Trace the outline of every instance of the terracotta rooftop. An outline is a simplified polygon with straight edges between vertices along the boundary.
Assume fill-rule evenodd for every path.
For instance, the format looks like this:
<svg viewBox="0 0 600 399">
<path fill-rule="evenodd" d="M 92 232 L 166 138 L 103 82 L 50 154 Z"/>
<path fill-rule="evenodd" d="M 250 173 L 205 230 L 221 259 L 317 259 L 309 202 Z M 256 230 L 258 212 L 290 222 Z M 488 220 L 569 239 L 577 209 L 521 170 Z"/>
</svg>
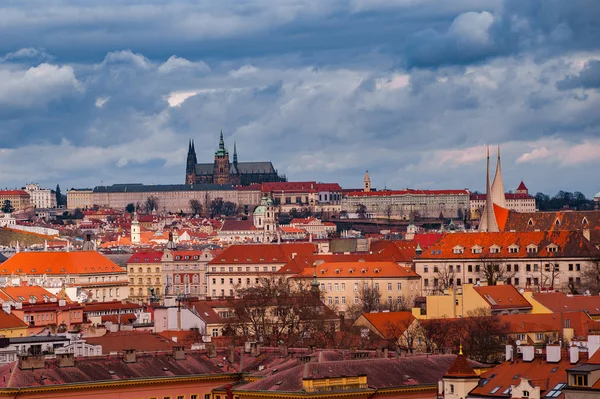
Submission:
<svg viewBox="0 0 600 399">
<path fill-rule="evenodd" d="M 468 190 L 429 190 L 409 189 L 404 190 L 392 190 L 374 191 L 368 192 L 360 191 L 356 192 L 348 193 L 348 196 L 353 197 L 385 196 L 406 195 L 424 195 L 428 196 L 443 195 L 468 195 L 470 194 Z"/>
<path fill-rule="evenodd" d="M 257 230 L 254 224 L 252 219 L 240 220 L 230 220 L 228 219 L 224 221 L 220 231 L 252 231 Z"/>
<path fill-rule="evenodd" d="M 499 309 L 526 308 L 530 309 L 532 306 L 514 286 L 510 285 L 496 285 L 494 286 L 473 286 L 474 290 L 490 305 L 493 310 Z"/>
<path fill-rule="evenodd" d="M 444 377 L 456 377 L 460 378 L 471 377 L 478 377 L 468 359 L 461 353 L 457 356 L 455 360 L 445 374 Z"/>
<path fill-rule="evenodd" d="M 414 272 L 411 268 L 398 265 L 395 261 L 375 261 L 373 262 L 326 262 L 317 266 L 316 270 L 318 279 L 323 278 L 347 278 L 351 277 L 359 279 L 362 278 L 387 278 L 396 277 L 419 278 L 419 275 Z M 309 267 L 297 274 L 297 277 L 314 277 L 314 267 Z"/>
<path fill-rule="evenodd" d="M 4 287 L 0 288 L 0 302 L 6 302 L 10 301 L 15 302 L 28 302 L 31 300 L 42 302 L 49 301 L 53 298 L 57 300 L 56 296 L 40 286 L 31 286 L 20 286 Z"/>
<path fill-rule="evenodd" d="M 534 333 L 547 333 L 554 332 L 561 333 L 563 325 L 568 322 L 570 326 L 574 331 L 574 337 L 587 337 L 590 326 L 594 326 L 595 322 L 584 312 L 572 312 L 559 314 L 557 313 L 535 314 L 522 314 L 498 315 L 499 321 L 508 326 L 508 331 L 513 334 Z"/>
<path fill-rule="evenodd" d="M 212 266 L 224 264 L 253 264 L 286 263 L 294 256 L 299 255 L 309 255 L 316 252 L 316 245 L 311 243 L 293 243 L 289 244 L 260 244 L 232 245 L 224 250 L 221 254 L 208 263 Z"/>
<path fill-rule="evenodd" d="M 416 319 L 411 312 L 405 311 L 401 311 L 397 312 L 386 312 L 368 313 L 364 313 L 360 316 L 363 317 L 378 331 L 380 335 L 384 337 L 388 336 L 387 330 L 392 326 L 394 326 L 395 333 L 398 328 L 402 328 L 402 332 L 406 331 L 410 326 L 412 322 Z"/>
<path fill-rule="evenodd" d="M 115 333 L 107 333 L 105 336 L 85 338 L 86 342 L 93 345 L 101 345 L 104 354 L 122 352 L 126 349 L 134 349 L 141 352 L 142 351 L 152 352 L 157 351 L 167 351 L 177 344 L 159 335 L 148 332 L 126 331 Z"/>
<path fill-rule="evenodd" d="M 585 229 L 596 230 L 600 229 L 600 211 L 596 210 L 592 211 L 564 211 L 542 212 L 521 213 L 513 211 L 508 211 L 503 221 L 496 213 L 498 223 L 504 226 L 503 231 L 533 231 L 537 230 L 544 231 L 562 231 L 569 230 L 573 231 Z M 494 211 L 497 213 L 496 206 Z"/>
<path fill-rule="evenodd" d="M 562 292 L 543 292 L 533 294 L 533 299 L 537 301 L 544 306 L 555 313 L 572 312 L 583 311 L 587 312 L 591 315 L 600 315 L 600 296 L 568 295 Z"/>
<path fill-rule="evenodd" d="M 18 328 L 26 328 L 28 325 L 14 314 L 5 312 L 0 310 L 0 330 Z"/>
<path fill-rule="evenodd" d="M 369 388 L 374 389 L 415 386 L 430 386 L 435 387 L 444 374 L 456 359 L 456 355 L 431 355 L 427 356 L 418 356 L 395 359 L 365 359 L 317 362 L 300 365 L 273 374 L 263 379 L 240 386 L 236 391 L 301 392 L 303 378 L 319 379 L 319 378 L 366 375 Z"/>
<path fill-rule="evenodd" d="M 522 232 L 502 232 L 460 233 L 446 234 L 435 244 L 423 252 L 419 259 L 470 259 L 493 258 L 511 259 L 534 258 L 588 257 L 600 256 L 600 251 L 584 238 L 581 232 L 573 231 L 536 231 Z M 537 247 L 537 252 L 528 250 L 529 246 Z M 492 248 L 497 248 L 497 252 L 493 253 Z"/>
<path fill-rule="evenodd" d="M 151 354 L 136 354 L 136 362 L 126 364 L 121 356 L 105 356 L 76 359 L 74 367 L 58 367 L 58 360 L 46 360 L 47 366 L 42 369 L 22 369 L 14 364 L 4 365 L 0 369 L 4 382 L 0 382 L 0 387 L 7 388 L 19 388 L 53 386 L 88 383 L 106 381 L 125 380 L 129 381 L 141 379 L 168 377 L 172 378 L 202 375 L 223 375 L 229 372 L 218 366 L 213 359 L 207 359 L 205 352 L 195 351 L 187 352 L 184 360 L 175 360 L 170 352 Z"/>
<path fill-rule="evenodd" d="M 126 271 L 98 252 L 92 251 L 76 251 L 72 252 L 21 252 L 16 254 L 11 257 L 0 266 L 0 274 L 4 275 L 9 274 L 21 274 L 23 273 L 31 275 L 56 274 L 86 274 L 109 273 L 125 273 Z"/>
</svg>

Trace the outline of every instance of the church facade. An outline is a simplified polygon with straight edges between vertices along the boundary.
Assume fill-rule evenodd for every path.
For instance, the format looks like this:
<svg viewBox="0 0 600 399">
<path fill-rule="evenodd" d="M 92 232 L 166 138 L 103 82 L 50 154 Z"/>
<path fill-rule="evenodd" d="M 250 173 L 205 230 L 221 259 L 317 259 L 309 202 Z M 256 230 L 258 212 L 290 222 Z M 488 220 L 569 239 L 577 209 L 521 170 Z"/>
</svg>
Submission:
<svg viewBox="0 0 600 399">
<path fill-rule="evenodd" d="M 190 139 L 187 158 L 185 184 L 226 184 L 247 186 L 255 183 L 274 182 L 279 182 L 286 181 L 285 177 L 279 175 L 270 161 L 264 162 L 238 162 L 237 149 L 234 143 L 233 161 L 230 163 L 229 153 L 225 146 L 222 130 L 221 132 L 218 149 L 215 154 L 213 163 L 197 163 L 194 141 Z"/>
</svg>

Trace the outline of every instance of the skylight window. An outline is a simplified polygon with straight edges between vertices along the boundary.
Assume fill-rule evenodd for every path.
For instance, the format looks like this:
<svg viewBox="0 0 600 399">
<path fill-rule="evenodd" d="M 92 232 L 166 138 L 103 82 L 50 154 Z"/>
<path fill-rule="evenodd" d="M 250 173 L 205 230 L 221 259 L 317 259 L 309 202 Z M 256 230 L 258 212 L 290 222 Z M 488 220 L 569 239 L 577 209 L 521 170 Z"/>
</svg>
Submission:
<svg viewBox="0 0 600 399">
<path fill-rule="evenodd" d="M 489 392 L 491 393 L 489 394 L 494 394 L 500 390 L 501 386 L 497 386 Z"/>
</svg>

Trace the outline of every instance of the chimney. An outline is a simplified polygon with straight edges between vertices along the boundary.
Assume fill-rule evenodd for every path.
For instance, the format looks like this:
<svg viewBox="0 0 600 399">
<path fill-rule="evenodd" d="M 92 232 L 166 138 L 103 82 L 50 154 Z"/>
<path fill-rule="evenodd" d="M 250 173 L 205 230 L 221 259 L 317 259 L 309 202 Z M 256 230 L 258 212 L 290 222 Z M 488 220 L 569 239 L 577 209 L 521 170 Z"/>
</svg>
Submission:
<svg viewBox="0 0 600 399">
<path fill-rule="evenodd" d="M 549 363 L 556 363 L 560 362 L 561 358 L 561 347 L 557 345 L 547 345 L 546 348 L 546 361 Z"/>
<path fill-rule="evenodd" d="M 123 359 L 125 363 L 136 363 L 136 350 L 134 349 L 124 349 L 123 354 Z"/>
<path fill-rule="evenodd" d="M 579 347 L 577 346 L 572 346 L 569 348 L 570 358 L 570 364 L 576 364 L 579 360 Z"/>
<path fill-rule="evenodd" d="M 280 357 L 287 357 L 288 355 L 288 348 L 286 344 L 280 344 L 279 347 Z"/>
<path fill-rule="evenodd" d="M 45 368 L 45 360 L 44 356 L 40 355 L 24 355 L 19 359 L 21 360 L 20 365 L 20 369 L 41 369 Z"/>
<path fill-rule="evenodd" d="M 229 363 L 233 364 L 235 360 L 235 348 L 232 344 L 230 347 L 229 345 L 229 352 L 228 359 Z"/>
<path fill-rule="evenodd" d="M 207 356 L 210 358 L 214 358 L 217 356 L 216 345 L 213 343 L 207 343 L 206 346 Z"/>
<path fill-rule="evenodd" d="M 74 367 L 75 365 L 75 360 L 74 353 L 60 353 L 62 354 L 57 354 L 58 361 L 58 365 L 60 368 L 69 367 Z"/>
<path fill-rule="evenodd" d="M 174 346 L 173 349 L 173 358 L 176 360 L 185 360 L 185 353 L 184 346 Z"/>
<path fill-rule="evenodd" d="M 508 361 L 513 361 L 513 352 L 514 350 L 512 345 L 505 345 L 505 359 L 508 363 Z"/>
<path fill-rule="evenodd" d="M 533 361 L 534 357 L 534 348 L 531 344 L 526 346 L 521 346 L 523 361 L 528 362 L 529 362 Z"/>
<path fill-rule="evenodd" d="M 587 345 L 588 349 L 588 359 L 592 357 L 600 348 L 600 335 L 589 335 L 588 337 L 588 341 Z"/>
</svg>

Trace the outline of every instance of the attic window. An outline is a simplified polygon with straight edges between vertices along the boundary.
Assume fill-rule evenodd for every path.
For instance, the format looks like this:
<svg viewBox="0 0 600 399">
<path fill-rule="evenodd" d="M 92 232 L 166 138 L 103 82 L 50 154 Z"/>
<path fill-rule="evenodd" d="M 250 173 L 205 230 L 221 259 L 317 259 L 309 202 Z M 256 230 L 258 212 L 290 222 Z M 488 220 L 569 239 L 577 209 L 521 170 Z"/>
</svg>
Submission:
<svg viewBox="0 0 600 399">
<path fill-rule="evenodd" d="M 175 259 L 178 260 L 182 257 L 179 256 L 176 256 Z"/>
<path fill-rule="evenodd" d="M 225 262 L 226 260 L 223 258 L 221 258 L 221 262 Z"/>
<path fill-rule="evenodd" d="M 323 269 L 321 269 L 320 272 L 321 274 L 325 274 L 325 270 Z"/>
<path fill-rule="evenodd" d="M 374 271 L 374 273 L 379 273 L 380 270 L 377 268 L 375 268 Z"/>
<path fill-rule="evenodd" d="M 533 220 L 530 218 L 527 224 L 529 225 L 527 226 L 533 226 L 534 224 Z"/>
<path fill-rule="evenodd" d="M 474 254 L 478 254 L 482 253 L 482 248 L 478 246 L 474 246 L 476 247 L 472 247 L 471 252 Z"/>
<path fill-rule="evenodd" d="M 340 269 L 336 269 L 335 272 L 337 274 L 341 273 L 340 272 Z"/>
<path fill-rule="evenodd" d="M 561 224 L 559 219 L 558 218 L 556 219 L 554 224 L 557 226 L 561 226 L 559 225 Z"/>
<path fill-rule="evenodd" d="M 186 260 L 190 258 L 189 257 L 187 254 L 185 257 Z"/>
<path fill-rule="evenodd" d="M 354 269 L 350 268 L 348 271 L 348 273 L 352 274 L 354 271 Z"/>
<path fill-rule="evenodd" d="M 236 262 L 240 260 L 238 258 L 234 258 L 234 262 L 235 260 Z"/>
<path fill-rule="evenodd" d="M 538 251 L 538 247 L 534 245 L 531 245 L 527 247 L 527 253 L 537 253 Z"/>
<path fill-rule="evenodd" d="M 589 224 L 589 223 L 586 217 L 584 217 L 582 221 L 582 224 L 586 225 Z"/>
<path fill-rule="evenodd" d="M 364 269 L 361 269 L 361 273 L 364 273 L 362 274 L 366 273 L 366 269 L 362 268 Z"/>
<path fill-rule="evenodd" d="M 519 251 L 519 246 L 515 245 L 511 245 L 508 249 L 509 253 L 518 253 Z"/>
<path fill-rule="evenodd" d="M 456 254 L 460 254 L 464 253 L 464 248 L 460 246 L 457 246 L 453 248 L 453 253 Z"/>
<path fill-rule="evenodd" d="M 251 261 L 251 258 L 248 258 L 245 260 L 250 261 Z"/>
<path fill-rule="evenodd" d="M 494 253 L 495 254 L 500 252 L 500 247 L 496 245 L 495 245 L 491 247 L 490 248 L 490 253 Z"/>
<path fill-rule="evenodd" d="M 195 254 L 194 259 L 199 259 L 199 257 L 200 256 L 196 255 Z"/>
</svg>

